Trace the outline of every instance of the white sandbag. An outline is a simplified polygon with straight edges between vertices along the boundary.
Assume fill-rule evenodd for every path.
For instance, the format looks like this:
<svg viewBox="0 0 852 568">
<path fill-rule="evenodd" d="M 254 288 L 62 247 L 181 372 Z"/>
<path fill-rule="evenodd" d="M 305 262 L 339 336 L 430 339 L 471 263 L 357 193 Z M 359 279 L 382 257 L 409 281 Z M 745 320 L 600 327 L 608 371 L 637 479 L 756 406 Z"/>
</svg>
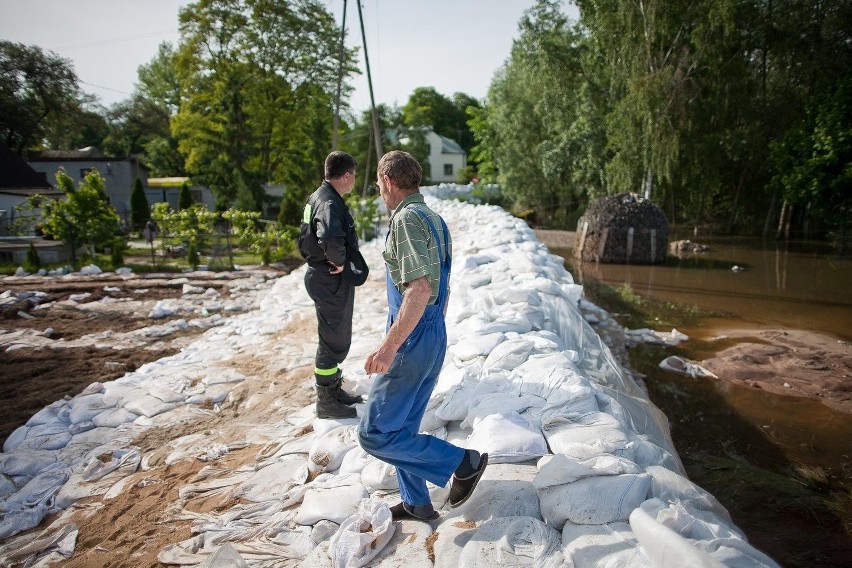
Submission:
<svg viewBox="0 0 852 568">
<path fill-rule="evenodd" d="M 103 401 L 103 394 L 93 394 L 85 396 L 78 396 L 70 400 L 70 413 L 69 417 L 72 424 L 88 421 L 92 421 L 95 416 L 106 410 L 113 408 L 116 405 Z"/>
<path fill-rule="evenodd" d="M 500 332 L 483 335 L 477 334 L 466 335 L 450 346 L 448 350 L 453 355 L 463 362 L 469 361 L 480 356 L 485 356 L 492 352 L 505 338 L 505 334 Z"/>
<path fill-rule="evenodd" d="M 464 547 L 459 559 L 460 565 L 469 568 L 492 568 L 496 566 L 534 566 L 544 568 L 560 568 L 563 564 L 563 557 L 561 549 L 561 536 L 557 531 L 543 523 L 539 519 L 528 517 L 502 517 L 493 519 L 482 525 Z"/>
<path fill-rule="evenodd" d="M 295 486 L 306 482 L 308 478 L 307 462 L 303 459 L 293 458 L 285 458 L 280 461 L 271 463 L 261 468 L 236 488 L 234 496 L 254 502 L 260 502 L 280 499 L 291 489 Z"/>
<path fill-rule="evenodd" d="M 517 312 L 511 312 L 507 313 L 502 313 L 497 316 L 495 320 L 482 326 L 481 333 L 485 334 L 503 332 L 501 333 L 515 332 L 519 334 L 525 334 L 531 331 L 533 327 L 530 320 Z"/>
<path fill-rule="evenodd" d="M 42 532 L 38 537 L 15 549 L 5 556 L 6 560 L 14 562 L 23 562 L 23 566 L 48 566 L 72 556 L 75 550 L 78 533 L 78 526 L 72 522 L 57 529 L 49 527 Z"/>
<path fill-rule="evenodd" d="M 697 548 L 688 540 L 680 536 L 674 531 L 659 523 L 641 508 L 637 508 L 629 515 L 630 526 L 643 550 L 655 568 L 681 568 L 687 566 L 691 568 L 725 568 L 725 565 Z"/>
<path fill-rule="evenodd" d="M 465 419 L 469 410 L 470 404 L 476 397 L 491 393 L 512 391 L 513 387 L 506 372 L 501 370 L 492 370 L 486 371 L 477 365 L 466 369 L 460 384 L 454 385 L 444 395 L 440 405 L 435 409 L 435 416 L 441 420 L 450 421 L 461 421 Z"/>
<path fill-rule="evenodd" d="M 55 402 L 54 402 L 43 408 L 31 417 L 26 423 L 27 426 L 34 426 L 51 422 L 57 421 L 60 409 L 70 406 L 67 400 L 60 400 Z"/>
<path fill-rule="evenodd" d="M 777 563 L 747 543 L 746 536 L 724 519 L 710 511 L 694 508 L 685 502 L 676 501 L 667 503 L 653 497 L 642 504 L 640 508 L 659 524 L 673 531 L 680 537 L 687 540 L 695 547 L 730 568 L 777 568 Z"/>
<path fill-rule="evenodd" d="M 626 434 L 621 428 L 619 421 L 610 415 L 602 412 L 593 412 L 580 417 L 573 421 L 553 427 L 548 424 L 544 424 L 542 429 L 551 451 L 555 454 L 560 453 L 579 459 L 587 458 L 602 453 L 611 453 L 629 456 L 628 446 L 629 440 Z"/>
<path fill-rule="evenodd" d="M 531 407 L 543 407 L 546 401 L 534 395 L 520 395 L 516 392 L 499 392 L 476 396 L 470 401 L 467 415 L 460 425 L 464 428 L 475 428 L 481 421 L 490 415 L 513 412 L 522 413 Z"/>
<path fill-rule="evenodd" d="M 200 568 L 249 568 L 245 560 L 233 546 L 229 543 L 225 543 L 205 560 L 200 566 Z"/>
<path fill-rule="evenodd" d="M 726 508 L 711 494 L 686 478 L 664 467 L 654 465 L 647 467 L 646 471 L 653 477 L 650 495 L 659 499 L 664 502 L 682 502 L 693 508 L 711 512 L 721 518 L 729 525 L 734 525 Z"/>
<path fill-rule="evenodd" d="M 295 518 L 296 523 L 302 525 L 312 525 L 322 520 L 328 520 L 338 523 L 342 523 L 348 518 L 356 513 L 361 500 L 370 496 L 367 490 L 361 483 L 355 483 L 333 487 L 325 487 L 317 486 L 309 489 L 305 492 L 302 503 Z"/>
<path fill-rule="evenodd" d="M 525 304 L 531 306 L 539 306 L 541 302 L 539 295 L 533 291 L 514 286 L 500 291 L 495 296 L 495 301 L 499 304 Z"/>
<path fill-rule="evenodd" d="M 141 460 L 141 457 L 138 449 L 123 448 L 115 450 L 109 460 L 105 462 L 98 457 L 94 457 L 88 460 L 83 466 L 82 478 L 89 482 L 97 480 L 112 472 L 116 471 L 121 475 L 128 475 L 136 471 Z"/>
<path fill-rule="evenodd" d="M 486 521 L 493 518 L 511 516 L 525 516 L 541 518 L 541 511 L 537 494 L 531 482 L 527 481 L 495 481 L 482 479 L 472 497 L 457 510 L 466 521 L 479 522 Z"/>
<path fill-rule="evenodd" d="M 12 452 L 19 448 L 22 442 L 25 440 L 30 429 L 30 426 L 23 425 L 17 428 L 8 436 L 3 445 L 3 451 L 7 453 Z"/>
<path fill-rule="evenodd" d="M 357 426 L 340 426 L 316 438 L 310 449 L 308 463 L 309 470 L 314 474 L 324 472 L 334 471 L 339 468 L 346 453 L 357 445 Z"/>
<path fill-rule="evenodd" d="M 166 403 L 179 403 L 185 401 L 186 395 L 175 391 L 169 388 L 153 385 L 148 388 L 148 394 Z"/>
<path fill-rule="evenodd" d="M 552 391 L 547 399 L 541 413 L 542 427 L 548 429 L 563 423 L 575 421 L 585 415 L 599 411 L 599 406 L 595 394 L 595 390 L 585 378 L 577 377 L 577 381 L 565 382 L 557 389 Z"/>
<path fill-rule="evenodd" d="M 69 432 L 72 436 L 72 444 L 73 442 L 73 437 L 84 432 L 91 430 L 95 428 L 95 424 L 91 421 L 82 421 L 69 425 Z"/>
<path fill-rule="evenodd" d="M 555 392 L 567 385 L 582 384 L 582 378 L 565 351 L 556 353 L 532 353 L 527 360 L 513 371 L 511 376 L 516 389 L 522 394 L 531 394 L 549 400 Z"/>
<path fill-rule="evenodd" d="M 129 400 L 124 406 L 127 410 L 138 415 L 150 418 L 173 409 L 177 406 L 173 403 L 166 403 L 155 397 L 145 394 L 145 395 Z"/>
<path fill-rule="evenodd" d="M 586 477 L 599 476 L 642 473 L 641 469 L 634 463 L 626 459 L 608 454 L 599 455 L 585 460 L 576 460 L 562 454 L 558 454 L 550 456 L 544 456 L 538 463 L 539 472 L 533 483 L 537 490 L 573 482 Z"/>
<path fill-rule="evenodd" d="M 542 516 L 549 526 L 561 529 L 566 520 L 579 524 L 602 524 L 627 520 L 631 511 L 644 501 L 651 485 L 651 476 L 647 474 L 624 474 L 601 476 L 585 477 L 571 483 L 543 488 L 538 493 Z"/>
<path fill-rule="evenodd" d="M 33 477 L 43 471 L 57 462 L 57 455 L 55 451 L 49 450 L 21 450 L 7 453 L 0 453 L 0 473 L 10 476 L 22 476 Z"/>
<path fill-rule="evenodd" d="M 359 418 L 345 419 L 327 419 L 317 418 L 312 421 L 313 432 L 317 438 L 333 430 L 342 426 L 351 426 L 359 424 Z M 309 408 L 313 411 L 315 405 L 311 405 Z"/>
<path fill-rule="evenodd" d="M 490 368 L 510 371 L 525 362 L 534 348 L 533 342 L 523 338 L 505 340 L 495 347 L 488 355 L 483 364 L 483 368 L 488 369 Z"/>
<path fill-rule="evenodd" d="M 103 411 L 92 418 L 94 425 L 98 427 L 110 427 L 115 428 L 123 424 L 133 422 L 138 416 L 138 415 L 122 407 L 118 407 Z"/>
<path fill-rule="evenodd" d="M 379 490 L 394 490 L 399 488 L 396 469 L 393 465 L 377 460 L 373 460 L 366 465 L 361 474 L 362 484 L 372 493 Z"/>
<path fill-rule="evenodd" d="M 433 541 L 434 568 L 460 568 L 460 557 L 464 547 L 474 535 L 477 529 L 476 525 L 458 517 L 454 517 L 447 522 L 441 524 L 435 531 L 437 538 Z"/>
<path fill-rule="evenodd" d="M 353 568 L 365 566 L 387 545 L 394 533 L 394 528 L 391 513 L 386 503 L 365 499 L 359 505 L 357 512 L 343 521 L 339 529 L 329 542 L 329 554 L 334 568 Z"/>
<path fill-rule="evenodd" d="M 566 520 L 562 533 L 562 544 L 566 560 L 570 559 L 574 568 L 598 568 L 602 566 L 609 568 L 652 568 L 650 562 L 645 555 L 627 522 L 617 522 L 601 525 L 578 525 Z"/>
<path fill-rule="evenodd" d="M 211 386 L 241 382 L 245 380 L 245 375 L 236 369 L 231 367 L 225 367 L 221 368 L 216 368 L 212 370 L 203 378 L 201 382 L 209 387 Z"/>
<path fill-rule="evenodd" d="M 506 413 L 492 414 L 478 422 L 474 427 L 466 447 L 476 448 L 480 453 L 489 453 L 489 463 L 515 463 L 537 458 L 548 453 L 547 444 L 541 430 L 522 417 L 515 410 Z"/>
<path fill-rule="evenodd" d="M 30 428 L 28 432 L 26 433 L 27 437 L 19 443 L 16 449 L 41 450 L 58 450 L 63 448 L 72 440 L 72 435 L 67 429 L 69 425 L 58 424 L 59 427 L 64 427 L 64 430 L 54 433 L 36 436 L 32 434 L 35 429 L 40 427 Z"/>
<path fill-rule="evenodd" d="M 630 436 L 630 444 L 633 450 L 633 461 L 644 468 L 652 466 L 661 466 L 669 470 L 675 470 L 679 469 L 679 460 L 669 452 L 649 440 L 647 436 L 642 435 Z"/>
<path fill-rule="evenodd" d="M 353 448 L 345 454 L 340 466 L 337 471 L 338 475 L 353 474 L 361 474 L 368 463 L 378 460 L 368 454 L 358 445 Z"/>
</svg>

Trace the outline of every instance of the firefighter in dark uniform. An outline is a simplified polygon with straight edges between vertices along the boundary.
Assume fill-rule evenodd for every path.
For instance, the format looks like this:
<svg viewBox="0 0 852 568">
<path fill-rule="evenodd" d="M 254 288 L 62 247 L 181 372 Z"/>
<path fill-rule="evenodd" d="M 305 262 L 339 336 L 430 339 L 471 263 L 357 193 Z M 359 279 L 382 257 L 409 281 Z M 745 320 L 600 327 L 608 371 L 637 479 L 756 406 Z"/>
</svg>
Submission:
<svg viewBox="0 0 852 568">
<path fill-rule="evenodd" d="M 298 246 L 308 265 L 305 277 L 305 286 L 316 307 L 319 340 L 315 360 L 315 381 L 317 392 L 316 412 L 319 418 L 352 418 L 356 416 L 355 403 L 363 402 L 361 398 L 349 394 L 341 388 L 342 374 L 340 366 L 350 350 L 355 287 L 348 276 L 352 270 L 343 271 L 352 255 L 360 256 L 354 221 L 343 199 L 354 187 L 356 161 L 352 156 L 335 150 L 325 160 L 323 183 L 308 199 L 304 209 Z"/>
</svg>

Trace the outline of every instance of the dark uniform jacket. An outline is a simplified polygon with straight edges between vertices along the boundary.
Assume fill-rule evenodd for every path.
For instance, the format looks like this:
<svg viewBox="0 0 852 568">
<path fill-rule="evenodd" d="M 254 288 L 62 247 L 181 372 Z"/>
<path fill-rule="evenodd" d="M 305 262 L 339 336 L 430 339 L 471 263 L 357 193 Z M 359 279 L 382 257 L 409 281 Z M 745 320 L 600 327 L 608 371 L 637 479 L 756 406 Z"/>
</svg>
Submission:
<svg viewBox="0 0 852 568">
<path fill-rule="evenodd" d="M 310 196 L 304 210 L 298 243 L 300 252 L 309 265 L 315 268 L 322 266 L 329 267 L 327 261 L 343 267 L 347 257 L 347 247 L 358 250 L 358 243 L 354 221 L 342 197 L 327 180 L 322 185 Z"/>
</svg>

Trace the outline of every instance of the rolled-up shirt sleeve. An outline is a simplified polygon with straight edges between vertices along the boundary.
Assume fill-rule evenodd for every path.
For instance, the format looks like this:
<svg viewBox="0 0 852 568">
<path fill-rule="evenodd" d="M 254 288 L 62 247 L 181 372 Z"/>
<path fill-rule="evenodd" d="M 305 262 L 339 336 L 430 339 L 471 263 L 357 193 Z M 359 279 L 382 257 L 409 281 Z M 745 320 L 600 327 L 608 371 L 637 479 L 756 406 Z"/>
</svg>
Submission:
<svg viewBox="0 0 852 568">
<path fill-rule="evenodd" d="M 399 229 L 399 239 L 397 243 L 397 254 L 401 279 L 403 286 L 423 276 L 430 277 L 430 267 L 431 261 L 429 253 L 429 247 L 430 233 L 416 213 L 410 212 L 405 212 L 404 220 Z"/>
</svg>

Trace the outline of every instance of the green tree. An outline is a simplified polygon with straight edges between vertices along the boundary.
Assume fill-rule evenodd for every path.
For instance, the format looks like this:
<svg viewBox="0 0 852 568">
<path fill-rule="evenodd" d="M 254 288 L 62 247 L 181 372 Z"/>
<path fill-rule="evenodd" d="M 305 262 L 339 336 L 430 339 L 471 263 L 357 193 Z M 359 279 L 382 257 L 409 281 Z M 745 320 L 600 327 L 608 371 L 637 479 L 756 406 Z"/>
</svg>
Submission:
<svg viewBox="0 0 852 568">
<path fill-rule="evenodd" d="M 217 194 L 217 208 L 224 209 L 238 201 L 241 207 L 260 209 L 263 204 L 263 183 L 271 181 L 299 188 L 317 183 L 316 171 L 331 146 L 331 98 L 336 89 L 338 62 L 338 29 L 331 14 L 317 0 L 271 3 L 266 0 L 248 0 L 241 4 L 224 0 L 200 0 L 180 11 L 181 40 L 176 65 L 182 95 L 180 109 L 172 122 L 172 130 L 193 180 L 211 188 Z M 347 75 L 353 71 L 354 52 L 345 49 L 343 65 Z"/>
<path fill-rule="evenodd" d="M 76 76 L 70 62 L 51 52 L 45 52 L 38 47 L 0 40 L 0 139 L 20 156 L 26 150 L 40 145 L 52 120 L 60 119 L 69 112 L 76 112 L 80 106 L 81 94 Z"/>
<path fill-rule="evenodd" d="M 131 224 L 134 230 L 140 230 L 150 218 L 150 206 L 144 191 L 144 188 L 141 179 L 137 178 L 134 183 L 134 188 L 131 194 Z"/>
<path fill-rule="evenodd" d="M 188 181 L 184 181 L 181 187 L 179 195 L 179 209 L 186 209 L 192 205 L 193 203 L 190 192 Z"/>
<path fill-rule="evenodd" d="M 431 128 L 438 134 L 452 139 L 459 143 L 466 152 L 470 152 L 474 144 L 473 134 L 468 124 L 469 116 L 467 111 L 469 107 L 478 108 L 481 104 L 474 98 L 462 92 L 455 93 L 451 99 L 439 93 L 432 87 L 419 87 L 414 90 L 406 104 L 402 108 L 402 115 L 403 123 L 409 127 L 426 127 Z"/>
<path fill-rule="evenodd" d="M 104 181 L 97 170 L 90 171 L 76 188 L 73 179 L 61 168 L 56 174 L 57 186 L 66 194 L 64 199 L 43 201 L 42 208 L 44 219 L 43 230 L 45 234 L 62 240 L 71 246 L 72 263 L 76 263 L 76 250 L 79 245 L 87 245 L 91 256 L 95 255 L 95 248 L 109 242 L 120 225 L 120 219 L 114 208 L 110 205 L 104 189 Z"/>
<path fill-rule="evenodd" d="M 178 150 L 178 143 L 171 131 L 171 122 L 180 108 L 181 96 L 180 84 L 177 67 L 177 55 L 171 43 L 165 42 L 159 46 L 157 55 L 147 64 L 137 68 L 138 80 L 136 92 L 143 100 L 157 108 L 162 115 L 167 117 L 165 124 L 159 121 L 155 122 L 156 128 L 150 128 L 142 141 L 142 160 L 150 169 L 152 176 L 163 177 L 186 175 L 185 162 Z"/>
<path fill-rule="evenodd" d="M 586 81 L 582 73 L 583 37 L 554 2 L 541 1 L 521 18 L 521 36 L 514 44 L 510 59 L 496 75 L 490 86 L 485 110 L 472 109 L 471 124 L 478 142 L 472 153 L 473 160 L 478 163 L 483 181 L 499 181 L 506 197 L 520 210 L 535 209 L 538 223 L 558 223 L 576 215 L 596 178 L 583 169 L 590 166 L 583 161 L 601 147 L 586 148 L 594 139 L 589 133 L 591 127 L 580 111 L 588 104 Z"/>
</svg>

